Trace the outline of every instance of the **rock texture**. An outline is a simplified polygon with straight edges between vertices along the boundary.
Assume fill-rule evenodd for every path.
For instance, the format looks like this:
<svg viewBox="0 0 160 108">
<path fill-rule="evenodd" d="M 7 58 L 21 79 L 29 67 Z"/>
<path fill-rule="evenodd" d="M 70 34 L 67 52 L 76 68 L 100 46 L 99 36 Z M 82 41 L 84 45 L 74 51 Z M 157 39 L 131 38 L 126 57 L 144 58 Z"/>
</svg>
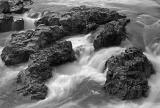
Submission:
<svg viewBox="0 0 160 108">
<path fill-rule="evenodd" d="M 30 43 L 32 42 L 31 38 L 33 37 L 34 33 L 35 32 L 31 30 L 27 30 L 29 31 L 18 33 L 16 33 L 11 35 L 11 39 L 7 44 L 7 45 L 3 50 L 1 55 L 2 61 L 4 61 L 7 66 L 14 65 L 26 62 L 29 60 L 29 55 L 34 52 L 34 49 L 31 47 L 35 44 Z"/>
<path fill-rule="evenodd" d="M 3 14 L 10 13 L 15 13 L 19 14 L 23 13 L 29 9 L 25 8 L 24 9 L 25 5 L 34 3 L 30 0 L 7 0 L 5 1 L 0 1 L 0 13 L 5 13 Z"/>
<path fill-rule="evenodd" d="M 47 90 L 48 90 L 45 84 L 45 83 L 48 79 L 52 77 L 52 70 L 51 66 L 55 66 L 69 62 L 73 61 L 75 58 L 74 51 L 73 53 L 72 45 L 70 41 L 61 41 L 63 42 L 58 42 L 50 47 L 44 49 L 36 52 L 37 53 L 32 54 L 30 58 L 31 62 L 26 70 L 23 71 L 19 73 L 17 80 L 17 83 L 21 84 L 17 91 L 21 93 L 25 96 L 27 96 L 26 95 L 31 97 L 31 99 L 43 99 L 45 98 L 47 94 Z"/>
<path fill-rule="evenodd" d="M 50 46 L 50 45 L 55 43 L 58 40 L 62 38 L 65 34 L 65 32 L 58 26 L 49 27 L 49 26 L 40 25 L 34 30 L 29 30 L 25 32 L 16 33 L 11 35 L 11 39 L 8 43 L 7 45 L 3 50 L 1 56 L 2 60 L 4 61 L 7 66 L 14 65 L 26 62 L 30 59 L 29 58 L 30 54 L 34 53 L 36 51 L 44 48 Z"/>
<path fill-rule="evenodd" d="M 121 41 L 126 39 L 126 33 L 125 26 L 128 25 L 126 24 L 130 22 L 130 20 L 125 18 L 126 19 L 121 19 L 114 21 L 110 21 L 112 22 L 107 23 L 104 25 L 98 28 L 95 36 L 94 42 L 94 46 L 95 50 L 98 50 L 104 47 L 106 47 L 117 46 L 121 44 Z"/>
<path fill-rule="evenodd" d="M 37 26 L 40 24 L 44 24 L 48 26 L 53 26 L 55 25 L 62 26 L 64 30 L 69 32 L 70 34 L 79 33 L 86 33 L 96 29 L 99 25 L 105 24 L 111 21 L 127 17 L 119 14 L 115 11 L 110 11 L 109 9 L 96 7 L 91 7 L 91 8 L 84 6 L 79 6 L 81 7 L 76 7 L 71 9 L 68 11 L 64 13 L 55 13 L 55 12 L 48 14 L 45 15 L 34 24 Z"/>
<path fill-rule="evenodd" d="M 127 49 L 119 55 L 110 57 L 106 63 L 107 78 L 104 88 L 107 94 L 108 94 L 111 96 L 125 100 L 137 99 L 148 96 L 149 88 L 150 88 L 148 84 L 148 78 L 155 72 L 150 62 L 143 53 L 140 49 L 134 48 L 129 48 Z"/>
</svg>

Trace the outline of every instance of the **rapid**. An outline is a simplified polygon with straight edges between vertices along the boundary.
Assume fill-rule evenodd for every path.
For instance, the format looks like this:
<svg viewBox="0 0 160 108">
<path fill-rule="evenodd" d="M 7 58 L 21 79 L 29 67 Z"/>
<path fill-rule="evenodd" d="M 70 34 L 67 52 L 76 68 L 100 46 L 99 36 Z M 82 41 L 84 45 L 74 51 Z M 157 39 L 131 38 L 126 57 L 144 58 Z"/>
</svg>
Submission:
<svg viewBox="0 0 160 108">
<path fill-rule="evenodd" d="M 66 40 L 70 40 L 76 53 L 77 61 L 70 63 L 65 64 L 57 67 L 53 67 L 53 77 L 46 84 L 49 89 L 48 95 L 46 99 L 39 101 L 32 101 L 26 100 L 16 96 L 15 91 L 11 88 L 14 88 L 14 82 L 16 77 L 18 73 L 27 67 L 27 63 L 12 67 L 6 67 L 0 59 L 0 108 L 160 108 L 160 49 L 160 45 L 155 39 L 160 36 L 160 2 L 155 0 L 133 0 L 135 1 L 127 0 L 44 0 L 36 0 L 34 4 L 41 6 L 60 6 L 59 8 L 64 6 L 69 7 L 82 5 L 97 6 L 104 7 L 116 10 L 121 14 L 125 14 L 131 19 L 131 23 L 127 25 L 126 30 L 127 28 L 128 39 L 122 42 L 121 46 L 117 47 L 113 47 L 102 49 L 98 51 L 94 51 L 93 45 L 90 41 L 91 33 L 84 35 L 69 36 Z M 151 62 L 156 70 L 156 74 L 151 77 L 149 81 L 149 85 L 151 86 L 150 93 L 148 97 L 140 100 L 134 101 L 129 101 L 111 100 L 106 97 L 102 87 L 106 80 L 106 71 L 103 73 L 106 60 L 112 56 L 119 54 L 125 50 L 126 48 L 131 46 L 135 46 L 143 49 L 144 53 Z M 25 22 L 25 29 L 34 29 L 34 21 L 38 19 L 40 16 L 36 18 L 30 18 L 28 13 L 26 13 L 20 17 L 24 18 Z M 9 39 L 9 33 L 0 33 L 0 51 L 1 53 L 6 41 Z M 35 7 L 38 11 L 40 7 Z"/>
</svg>

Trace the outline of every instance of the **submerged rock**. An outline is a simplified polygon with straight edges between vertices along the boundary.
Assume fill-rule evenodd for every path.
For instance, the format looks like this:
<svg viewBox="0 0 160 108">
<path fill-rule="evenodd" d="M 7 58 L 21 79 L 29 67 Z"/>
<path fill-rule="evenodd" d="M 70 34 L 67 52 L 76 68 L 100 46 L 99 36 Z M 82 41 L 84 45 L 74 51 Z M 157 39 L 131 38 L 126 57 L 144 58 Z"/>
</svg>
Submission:
<svg viewBox="0 0 160 108">
<path fill-rule="evenodd" d="M 129 48 L 127 49 L 119 55 L 110 57 L 106 63 L 107 78 L 106 82 L 104 86 L 105 92 L 111 96 L 119 98 L 125 100 L 137 99 L 148 96 L 149 88 L 150 88 L 148 84 L 148 78 L 155 72 L 150 62 L 140 49 L 134 48 Z"/>
<path fill-rule="evenodd" d="M 20 86 L 17 90 L 18 92 L 23 94 L 24 95 L 31 96 L 32 99 L 43 99 L 46 97 L 48 88 L 46 87 L 45 82 L 52 77 L 52 70 L 51 66 L 55 66 L 63 64 L 67 62 L 71 62 L 71 61 L 75 60 L 75 56 L 74 52 L 72 48 L 72 45 L 70 41 L 61 41 L 63 42 L 58 42 L 50 47 L 46 48 L 42 50 L 37 51 L 36 53 L 32 54 L 30 58 L 31 62 L 26 70 L 23 71 L 19 73 L 17 80 L 17 83 L 21 85 Z"/>
<path fill-rule="evenodd" d="M 106 8 L 93 7 L 79 6 L 81 7 L 77 7 L 73 8 L 66 12 L 62 13 L 55 13 L 55 12 L 48 14 L 45 15 L 34 24 L 37 26 L 40 24 L 44 24 L 48 26 L 53 26 L 55 25 L 62 26 L 64 30 L 69 32 L 71 34 L 84 33 L 89 32 L 96 29 L 99 25 L 105 24 L 111 21 L 127 17 L 119 14 L 115 11 L 110 11 L 110 10 Z"/>
<path fill-rule="evenodd" d="M 119 19 L 119 20 L 108 22 L 110 23 L 107 23 L 104 25 L 100 27 L 99 27 L 95 33 L 96 34 L 94 38 L 95 38 L 94 41 L 94 46 L 95 50 L 98 50 L 104 47 L 106 47 L 117 46 L 121 44 L 122 40 L 125 40 L 126 38 L 126 32 L 125 27 L 130 20 L 128 19 Z"/>
</svg>

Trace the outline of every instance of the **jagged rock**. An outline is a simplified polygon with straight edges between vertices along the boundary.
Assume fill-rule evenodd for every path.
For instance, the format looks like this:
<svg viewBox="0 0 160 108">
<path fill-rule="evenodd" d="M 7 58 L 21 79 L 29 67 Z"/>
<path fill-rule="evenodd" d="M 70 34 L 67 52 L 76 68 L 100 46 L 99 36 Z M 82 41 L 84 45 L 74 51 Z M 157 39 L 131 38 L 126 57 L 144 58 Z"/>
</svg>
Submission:
<svg viewBox="0 0 160 108">
<path fill-rule="evenodd" d="M 5 1 L 0 1 L 0 14 L 3 13 L 9 13 L 10 11 L 10 7 L 9 2 Z"/>
<path fill-rule="evenodd" d="M 4 61 L 6 66 L 15 65 L 21 63 L 27 62 L 29 59 L 29 55 L 34 52 L 34 48 L 31 47 L 33 46 L 31 42 L 33 41 L 31 39 L 34 33 L 34 31 L 30 30 L 28 30 L 28 31 L 20 33 L 16 33 L 11 35 L 11 39 L 8 44 L 3 50 L 1 55 L 2 61 Z"/>
<path fill-rule="evenodd" d="M 24 29 L 24 21 L 21 17 L 20 19 L 15 19 L 12 25 L 12 30 L 15 31 L 19 31 Z"/>
<path fill-rule="evenodd" d="M 45 98 L 47 94 L 47 90 L 48 90 L 45 84 L 44 84 L 46 81 L 52 77 L 52 70 L 51 66 L 55 66 L 63 64 L 67 62 L 70 62 L 74 60 L 75 59 L 75 55 L 73 49 L 72 50 L 72 45 L 70 41 L 61 41 L 63 42 L 58 42 L 50 47 L 46 48 L 42 50 L 37 51 L 36 53 L 32 54 L 30 58 L 31 62 L 26 70 L 20 72 L 17 79 L 17 83 L 21 85 L 20 86 L 17 90 L 20 94 L 21 93 L 25 96 L 31 96 L 32 99 L 43 99 Z"/>
<path fill-rule="evenodd" d="M 126 19 L 121 19 L 114 21 L 110 21 L 112 22 L 107 23 L 104 25 L 98 28 L 95 34 L 97 34 L 93 37 L 95 38 L 94 41 L 94 46 L 95 50 L 98 50 L 104 47 L 107 47 L 116 46 L 120 45 L 122 40 L 126 39 L 126 32 L 125 27 L 130 20 L 125 18 Z"/>
<path fill-rule="evenodd" d="M 35 23 L 36 27 L 37 26 L 40 24 L 44 24 L 48 26 L 58 25 L 63 27 L 66 32 L 67 30 L 70 34 L 79 33 L 83 33 L 90 32 L 92 30 L 96 29 L 98 26 L 99 25 L 105 24 L 111 21 L 127 17 L 119 14 L 115 11 L 110 11 L 109 9 L 96 7 L 91 7 L 91 8 L 84 6 L 79 6 L 81 7 L 77 7 L 73 8 L 66 12 L 59 14 L 61 13 L 54 13 L 54 12 L 49 14 L 49 15 L 44 16 Z"/>
<path fill-rule="evenodd" d="M 50 27 L 48 26 L 41 25 L 37 27 L 36 30 L 29 30 L 25 32 L 16 33 L 11 35 L 11 39 L 7 45 L 3 50 L 1 56 L 2 60 L 4 61 L 6 65 L 14 65 L 28 61 L 29 55 L 33 53 L 38 50 L 45 48 L 53 44 L 58 40 L 62 38 L 65 34 L 65 33 L 62 28 L 58 26 L 54 26 Z"/>
<path fill-rule="evenodd" d="M 37 44 L 39 48 L 43 48 L 46 47 L 51 44 L 60 39 L 64 37 L 66 33 L 65 32 L 60 26 L 50 26 L 40 25 L 36 28 L 35 33 L 35 35 L 34 35 L 37 39 Z"/>
<path fill-rule="evenodd" d="M 4 32 L 11 31 L 12 30 L 13 16 L 9 15 L 1 14 L 0 17 L 0 32 Z"/>
<path fill-rule="evenodd" d="M 43 17 L 39 19 L 39 20 L 35 22 L 35 26 L 37 26 L 41 24 L 44 24 L 48 26 L 53 26 L 57 25 L 60 26 L 59 17 L 60 19 L 60 14 L 56 13 L 54 13 L 54 12 L 49 14 L 43 15 Z"/>
<path fill-rule="evenodd" d="M 140 49 L 134 48 L 129 48 L 127 49 L 119 55 L 110 57 L 106 63 L 107 78 L 106 82 L 104 86 L 105 92 L 111 96 L 125 100 L 137 99 L 148 96 L 149 88 L 150 88 L 148 84 L 148 78 L 155 72 L 150 62 Z"/>
</svg>

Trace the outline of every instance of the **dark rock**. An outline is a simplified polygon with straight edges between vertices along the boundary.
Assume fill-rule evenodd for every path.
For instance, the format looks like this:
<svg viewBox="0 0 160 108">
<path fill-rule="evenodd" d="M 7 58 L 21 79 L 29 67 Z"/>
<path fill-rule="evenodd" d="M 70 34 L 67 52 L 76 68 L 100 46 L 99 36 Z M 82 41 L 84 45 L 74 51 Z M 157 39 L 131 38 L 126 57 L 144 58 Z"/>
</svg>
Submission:
<svg viewBox="0 0 160 108">
<path fill-rule="evenodd" d="M 116 21 L 112 21 L 108 23 L 107 23 L 104 25 L 98 28 L 95 34 L 96 34 L 94 38 L 95 38 L 94 41 L 94 46 L 95 50 L 98 50 L 104 47 L 107 47 L 116 46 L 120 45 L 122 40 L 126 39 L 126 32 L 125 27 L 130 20 L 128 19 L 120 19 Z"/>
<path fill-rule="evenodd" d="M 52 44 L 56 41 L 63 38 L 64 37 L 66 33 L 65 32 L 60 26 L 50 26 L 40 25 L 36 28 L 34 37 L 38 38 L 37 39 L 37 44 L 39 48 L 43 48 L 48 46 L 48 45 Z"/>
<path fill-rule="evenodd" d="M 29 30 L 25 32 L 17 33 L 11 35 L 11 39 L 7 45 L 3 50 L 1 56 L 2 60 L 4 61 L 6 65 L 14 65 L 28 61 L 28 59 L 29 55 L 33 53 L 38 50 L 45 48 L 53 44 L 58 40 L 62 38 L 65 36 L 65 32 L 63 30 L 60 26 L 53 26 L 51 27 L 47 26 L 41 25 L 37 27 L 36 30 Z M 24 58 L 25 56 L 25 60 Z"/>
<path fill-rule="evenodd" d="M 10 6 L 8 1 L 0 1 L 0 14 L 3 13 L 10 13 Z"/>
<path fill-rule="evenodd" d="M 31 39 L 33 35 L 34 31 L 30 30 L 25 32 L 13 34 L 11 35 L 11 39 L 8 44 L 3 50 L 1 55 L 2 61 L 4 61 L 7 66 L 14 65 L 26 62 L 29 60 L 29 55 L 34 52 L 33 43 L 31 43 L 32 41 Z"/>
<path fill-rule="evenodd" d="M 60 14 L 52 12 L 53 13 L 43 15 L 43 17 L 39 19 L 39 20 L 35 22 L 35 26 L 37 26 L 41 24 L 45 24 L 47 26 L 53 26 L 57 25 L 60 26 L 59 17 L 60 19 Z"/>
<path fill-rule="evenodd" d="M 24 29 L 24 21 L 21 17 L 21 19 L 15 19 L 12 25 L 12 30 L 15 31 L 19 31 Z"/>
<path fill-rule="evenodd" d="M 36 53 L 32 54 L 30 58 L 33 63 L 39 63 L 37 64 L 42 63 L 43 65 L 43 63 L 45 64 L 46 62 L 49 63 L 50 66 L 54 66 L 66 63 L 66 62 L 73 61 L 75 59 L 75 55 L 73 49 L 72 50 L 72 45 L 70 41 L 63 41 L 61 42 L 56 42 L 56 44 L 52 45 L 52 46 L 39 51 Z"/>
<path fill-rule="evenodd" d="M 96 7 L 91 7 L 91 8 L 84 6 L 79 6 L 81 7 L 77 7 L 73 8 L 66 12 L 62 13 L 53 13 L 55 12 L 45 15 L 47 16 L 44 16 L 35 23 L 36 27 L 37 26 L 40 24 L 44 24 L 48 26 L 58 25 L 63 27 L 65 31 L 71 32 L 69 33 L 71 34 L 83 33 L 90 32 L 92 30 L 96 29 L 98 26 L 99 25 L 105 24 L 111 21 L 127 17 L 119 14 L 115 11 L 110 11 L 109 9 Z"/>
<path fill-rule="evenodd" d="M 7 32 L 12 30 L 13 16 L 9 15 L 1 14 L 0 17 L 0 32 Z"/>
<path fill-rule="evenodd" d="M 46 97 L 48 88 L 46 87 L 45 82 L 52 77 L 52 70 L 51 66 L 55 66 L 63 64 L 67 62 L 70 62 L 74 60 L 75 58 L 74 51 L 73 53 L 72 45 L 70 41 L 64 41 L 62 42 L 58 42 L 50 47 L 46 48 L 42 50 L 37 51 L 36 53 L 32 54 L 30 58 L 31 62 L 26 70 L 20 72 L 17 79 L 17 84 L 18 82 L 19 86 L 17 90 L 20 93 L 25 96 L 31 96 L 32 99 L 43 99 Z"/>
<path fill-rule="evenodd" d="M 125 100 L 137 99 L 148 96 L 149 88 L 150 88 L 148 84 L 148 78 L 155 72 L 151 63 L 150 62 L 140 49 L 134 48 L 129 48 L 127 49 L 119 55 L 110 57 L 106 63 L 107 78 L 106 82 L 104 86 L 105 92 L 111 96 Z"/>
</svg>

